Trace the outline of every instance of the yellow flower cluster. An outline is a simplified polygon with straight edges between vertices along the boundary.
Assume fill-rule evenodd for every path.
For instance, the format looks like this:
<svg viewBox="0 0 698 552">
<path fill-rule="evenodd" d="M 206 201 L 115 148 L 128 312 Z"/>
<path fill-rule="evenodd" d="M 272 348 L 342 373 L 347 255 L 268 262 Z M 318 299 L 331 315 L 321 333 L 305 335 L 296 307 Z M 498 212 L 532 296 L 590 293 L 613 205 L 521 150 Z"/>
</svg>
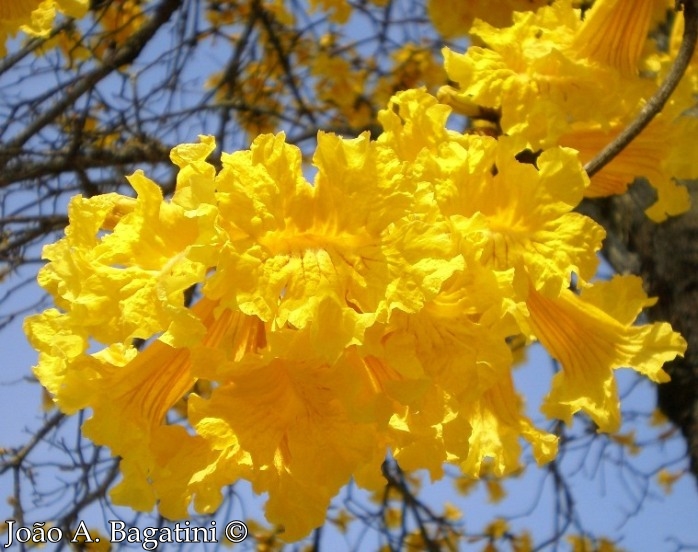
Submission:
<svg viewBox="0 0 698 552">
<path fill-rule="evenodd" d="M 65 237 L 43 250 L 48 263 L 39 273 L 39 284 L 54 297 L 56 307 L 27 319 L 24 329 L 40 355 L 35 373 L 65 413 L 91 409 L 83 434 L 121 458 L 122 481 L 111 491 L 115 502 L 177 518 L 186 516 L 190 505 L 202 513 L 215 511 L 222 499 L 221 488 L 244 477 L 258 493 L 268 493 L 267 519 L 285 527 L 284 539 L 296 540 L 324 522 L 328 503 L 351 477 L 370 490 L 382 486 L 380 466 L 389 450 L 406 470 L 425 469 L 438 478 L 445 463 L 457 464 L 466 476 L 503 475 L 519 469 L 523 440 L 541 464 L 557 454 L 557 437 L 532 424 L 511 378 L 517 343 L 538 340 L 561 365 L 540 408 L 546 416 L 571 423 L 575 413 L 584 412 L 604 431 L 617 431 L 621 420 L 614 370 L 629 366 L 657 383 L 668 380 L 662 364 L 685 352 L 686 342 L 665 323 L 633 325 L 643 308 L 652 304 L 637 277 L 623 276 L 592 284 L 604 230 L 574 209 L 592 187 L 575 150 L 564 146 L 565 127 L 554 124 L 563 100 L 591 133 L 584 111 L 611 109 L 585 95 L 605 69 L 586 61 L 574 66 L 572 83 L 551 76 L 574 64 L 559 45 L 572 44 L 567 30 L 579 28 L 578 14 L 564 1 L 522 17 L 498 38 L 484 23 L 475 26 L 492 49 L 473 48 L 463 55 L 447 52 L 446 67 L 468 101 L 502 110 L 502 125 L 511 135 L 496 138 L 448 130 L 450 108 L 422 89 L 397 93 L 378 117 L 384 132 L 373 142 L 367 132 L 352 140 L 320 132 L 313 160 L 316 175 L 311 183 L 304 175 L 301 152 L 281 135 L 259 135 L 249 150 L 222 155 L 220 171 L 206 160 L 216 147 L 212 137 L 173 148 L 171 158 L 179 169 L 174 197 L 165 201 L 160 187 L 139 170 L 128 179 L 137 197 L 114 194 L 72 198 Z M 519 155 L 533 145 L 542 150 L 531 164 Z M 539 97 L 541 110 L 530 109 L 532 97 Z"/>
<path fill-rule="evenodd" d="M 556 145 L 571 147 L 579 151 L 582 162 L 587 162 L 626 127 L 657 87 L 663 72 L 650 69 L 651 61 L 659 56 L 658 45 L 647 38 L 660 13 L 664 14 L 670 4 L 665 0 L 640 0 L 632 2 L 597 0 L 583 21 L 578 10 L 572 9 L 572 0 L 558 0 L 534 13 L 515 13 L 513 26 L 501 29 L 478 20 L 469 30 L 482 46 L 472 47 L 462 54 L 446 49 L 444 53 L 449 78 L 460 86 L 456 90 L 446 87 L 442 93 L 443 99 L 468 114 L 474 113 L 474 105 L 499 112 L 502 133 L 522 137 L 533 151 Z M 585 195 L 592 197 L 623 193 L 636 177 L 646 177 L 657 190 L 658 200 L 646 213 L 657 222 L 685 211 L 689 204 L 688 192 L 674 180 L 698 178 L 697 167 L 684 161 L 693 158 L 694 139 L 698 133 L 698 119 L 684 115 L 693 104 L 689 80 L 664 110 L 634 142 L 593 179 Z"/>
<path fill-rule="evenodd" d="M 549 416 L 570 422 L 574 413 L 584 411 L 605 431 L 617 430 L 620 419 L 613 369 L 629 365 L 656 381 L 667 380 L 661 364 L 684 351 L 684 341 L 665 324 L 632 326 L 641 309 L 649 304 L 636 277 L 618 277 L 609 282 L 590 285 L 603 232 L 593 221 L 572 211 L 589 185 L 574 151 L 555 147 L 541 153 L 536 166 L 518 162 L 516 141 L 458 134 L 444 128 L 450 109 L 422 90 L 399 93 L 379 116 L 385 130 L 377 142 L 320 134 L 314 159 L 317 175 L 312 185 L 303 176 L 300 151 L 278 135 L 260 135 L 249 150 L 223 156 L 220 172 L 205 160 L 215 147 L 212 137 L 173 149 L 172 160 L 180 167 L 173 200 L 164 201 L 159 186 L 139 171 L 128 179 L 138 195 L 135 199 L 113 194 L 71 200 L 66 236 L 43 251 L 49 262 L 40 272 L 39 283 L 54 296 L 58 308 L 27 319 L 26 330 L 41 358 L 35 372 L 64 412 L 92 409 L 83 433 L 122 458 L 123 481 L 113 491 L 115 501 L 148 510 L 157 504 L 166 517 L 185 517 L 190 501 L 203 513 L 219 506 L 221 487 L 244 477 L 260 492 L 268 492 L 267 517 L 285 526 L 287 539 L 297 539 L 324 521 L 326 505 L 351 476 L 369 488 L 380 484 L 380 463 L 389 449 L 406 469 L 426 468 L 437 478 L 445 461 L 459 464 L 465 473 L 476 476 L 485 468 L 500 476 L 518 468 L 522 437 L 542 464 L 556 456 L 557 438 L 532 425 L 511 382 L 513 357 L 508 343 L 518 335 L 540 340 L 563 366 L 541 408 Z M 568 289 L 574 274 L 583 290 L 580 295 Z M 194 285 L 198 292 L 191 308 L 184 299 Z M 143 352 L 132 346 L 135 339 L 150 340 Z"/>
</svg>

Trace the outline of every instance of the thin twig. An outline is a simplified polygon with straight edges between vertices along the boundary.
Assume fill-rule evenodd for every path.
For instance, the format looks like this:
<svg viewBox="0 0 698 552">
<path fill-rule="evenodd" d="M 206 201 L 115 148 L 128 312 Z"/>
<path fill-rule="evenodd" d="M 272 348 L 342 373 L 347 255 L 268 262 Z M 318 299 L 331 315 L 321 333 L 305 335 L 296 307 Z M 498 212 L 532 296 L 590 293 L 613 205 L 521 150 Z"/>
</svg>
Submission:
<svg viewBox="0 0 698 552">
<path fill-rule="evenodd" d="M 25 459 L 50 431 L 59 425 L 61 421 L 66 417 L 62 412 L 56 412 L 46 422 L 32 437 L 28 443 L 20 449 L 15 452 L 6 460 L 4 460 L 0 466 L 0 475 L 11 468 L 16 468 L 20 466 Z"/>
</svg>

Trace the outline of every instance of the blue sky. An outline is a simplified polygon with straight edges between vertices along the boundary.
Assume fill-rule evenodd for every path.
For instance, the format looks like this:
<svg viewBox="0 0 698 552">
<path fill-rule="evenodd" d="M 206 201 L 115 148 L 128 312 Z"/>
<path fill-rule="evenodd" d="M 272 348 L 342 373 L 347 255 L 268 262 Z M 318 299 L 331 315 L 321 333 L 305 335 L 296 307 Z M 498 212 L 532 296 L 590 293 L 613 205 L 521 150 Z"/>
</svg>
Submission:
<svg viewBox="0 0 698 552">
<path fill-rule="evenodd" d="M 698 531 L 696 524 L 698 494 L 695 480 L 689 476 L 681 478 L 668 496 L 656 482 L 655 472 L 667 463 L 674 472 L 686 467 L 683 440 L 676 434 L 665 442 L 644 447 L 638 455 L 622 457 L 629 452 L 604 438 L 583 435 L 585 423 L 580 419 L 575 422 L 575 435 L 579 440 L 561 462 L 561 470 L 568 476 L 570 493 L 577 507 L 579 526 L 614 540 L 622 547 L 631 551 L 675 551 L 679 542 L 698 550 Z M 465 498 L 455 492 L 450 477 L 425 485 L 421 497 L 440 512 L 447 501 L 455 504 L 463 511 L 465 528 L 472 533 L 480 532 L 496 515 L 510 518 L 512 527 L 517 530 L 528 529 L 534 536 L 534 543 L 540 544 L 554 532 L 555 494 L 550 470 L 529 465 L 521 477 L 502 482 L 507 495 L 503 503 L 491 504 L 483 484 Z M 41 393 L 39 386 L 31 381 L 31 367 L 36 361 L 36 354 L 27 343 L 21 328 L 21 319 L 17 318 L 0 333 L 0 419 L 2 423 L 0 446 L 5 449 L 23 445 L 42 422 Z M 529 353 L 528 362 L 516 371 L 516 380 L 530 407 L 530 414 L 543 428 L 546 423 L 534 407 L 548 390 L 553 365 L 540 347 L 533 347 Z M 633 373 L 620 371 L 621 389 L 629 390 L 623 404 L 630 410 L 648 414 L 656 402 L 654 388 L 647 382 L 638 383 Z M 645 417 L 639 415 L 626 420 L 621 433 L 635 430 L 639 441 L 655 441 L 657 435 L 669 427 L 650 428 Z M 42 295 L 37 285 L 31 284 L 14 292 L 11 299 L 2 305 L 2 314 L 36 300 Z M 0 480 L 0 520 L 10 519 L 12 508 L 4 498 L 11 496 L 13 481 L 6 473 Z M 128 511 L 103 512 L 96 507 L 88 510 L 86 521 L 99 527 L 114 516 L 131 517 Z M 252 497 L 248 486 L 241 485 L 240 495 L 253 517 L 260 517 L 260 499 Z M 344 550 L 348 544 L 335 532 L 331 531 L 323 538 L 328 550 Z M 4 294 L 38 266 L 35 265 L 0 283 L 0 295 Z M 44 448 L 36 461 L 61 462 L 61 455 Z M 240 517 L 244 515 L 241 504 L 236 502 L 222 517 Z M 362 540 L 360 550 L 375 549 L 376 538 L 368 536 Z M 44 488 L 52 488 L 52 483 L 45 474 L 37 473 L 38 481 Z M 463 550 L 481 550 L 485 545 L 481 541 L 463 545 Z M 211 71 L 204 61 L 198 66 L 203 76 Z M 355 527 L 349 535 L 349 545 L 360 535 Z M 194 141 L 200 129 L 192 129 L 190 141 Z M 52 469 L 50 477 L 60 477 L 60 469 Z M 65 439 L 75 438 L 75 432 L 64 432 Z M 42 520 L 38 511 L 29 520 Z M 26 495 L 26 505 L 31 504 L 31 497 Z"/>
</svg>

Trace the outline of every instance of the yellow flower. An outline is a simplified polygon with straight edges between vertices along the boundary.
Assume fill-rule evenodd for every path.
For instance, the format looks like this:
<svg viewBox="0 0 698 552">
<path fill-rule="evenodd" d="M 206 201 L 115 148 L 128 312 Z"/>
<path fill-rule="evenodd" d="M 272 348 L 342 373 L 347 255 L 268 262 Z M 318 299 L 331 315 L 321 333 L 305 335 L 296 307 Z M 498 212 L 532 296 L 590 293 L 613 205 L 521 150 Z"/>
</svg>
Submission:
<svg viewBox="0 0 698 552">
<path fill-rule="evenodd" d="M 395 148 L 396 154 L 408 163 L 408 171 L 426 184 L 421 193 L 433 200 L 461 238 L 460 247 L 471 280 L 456 276 L 420 313 L 394 317 L 385 343 L 397 336 L 440 390 L 428 393 L 418 408 L 410 406 L 390 422 L 400 437 L 396 456 L 408 466 L 426 466 L 437 475 L 439 461 L 463 459 L 466 471 L 478 476 L 483 456 L 495 458 L 497 474 L 516 469 L 518 438 L 522 434 L 539 445 L 540 462 L 552 458 L 554 447 L 523 418 L 496 405 L 517 403 L 516 399 L 497 402 L 511 365 L 509 351 L 496 353 L 509 336 L 523 333 L 538 337 L 553 355 L 574 355 L 578 347 L 570 340 L 561 343 L 549 338 L 550 329 L 540 322 L 540 302 L 547 296 L 553 304 L 564 303 L 572 293 L 566 291 L 574 274 L 584 283 L 594 274 L 603 230 L 589 219 L 571 212 L 586 192 L 587 181 L 573 151 L 557 148 L 540 153 L 534 166 L 516 161 L 517 141 L 454 136 L 443 128 L 449 111 L 424 92 L 414 91 L 398 94 L 380 117 L 387 130 L 380 138 Z M 633 311 L 630 320 L 602 297 L 603 286 L 588 289 L 586 297 L 603 304 L 603 310 L 619 318 L 615 330 L 641 350 L 647 346 L 657 356 L 609 358 L 590 369 L 574 363 L 568 370 L 589 379 L 565 382 L 549 398 L 549 405 L 562 401 L 558 393 L 576 394 L 592 417 L 616 419 L 617 404 L 612 400 L 600 400 L 598 388 L 608 389 L 613 368 L 627 364 L 658 379 L 657 367 L 683 350 L 684 343 L 664 325 L 641 330 L 629 326 L 646 302 L 643 294 L 629 285 L 615 285 L 615 296 L 629 297 L 624 304 Z M 548 406 L 547 414 L 571 421 L 564 408 Z M 469 443 L 448 442 L 453 435 L 471 435 Z M 605 344 L 584 350 L 594 357 L 604 353 Z M 490 310 L 472 300 L 479 293 L 490 306 Z M 507 316 L 516 321 L 517 326 L 507 326 Z M 537 291 L 521 289 L 531 284 Z M 489 342 L 486 353 L 479 347 Z M 447 351 L 459 351 L 452 358 Z M 559 322 L 557 314 L 549 322 Z"/>
<path fill-rule="evenodd" d="M 31 16 L 32 12 L 38 8 L 42 4 L 42 0 L 35 0 L 23 2 L 18 2 L 11 0 L 3 0 L 0 4 L 0 21 L 6 24 L 28 20 Z"/>
<path fill-rule="evenodd" d="M 604 230 L 588 218 L 572 212 L 582 198 L 588 182 L 573 150 L 558 148 L 548 150 L 539 155 L 536 166 L 519 162 L 515 156 L 520 150 L 513 141 L 501 140 L 497 142 L 483 137 L 470 137 L 469 149 L 452 140 L 447 148 L 441 148 L 442 159 L 423 162 L 430 170 L 424 175 L 432 183 L 436 200 L 443 213 L 450 217 L 457 231 L 478 253 L 478 262 L 496 271 L 515 270 L 515 285 L 523 278 L 532 282 L 536 289 L 553 294 L 567 286 L 573 272 L 586 281 L 593 276 L 597 263 L 595 251 L 599 251 Z"/>
<path fill-rule="evenodd" d="M 150 509 L 157 497 L 146 482 L 156 468 L 158 441 L 172 429 L 164 427 L 167 412 L 193 385 L 188 349 L 174 348 L 206 342 L 213 302 L 202 302 L 193 309 L 185 307 L 185 291 L 205 277 L 206 266 L 186 258 L 186 253 L 196 240 L 212 231 L 211 213 L 202 205 L 193 217 L 177 202 L 164 202 L 160 187 L 138 172 L 129 179 L 139 196 L 135 199 L 109 194 L 88 199 L 76 196 L 69 206 L 70 224 L 63 239 L 44 248 L 44 256 L 51 261 L 40 271 L 39 282 L 54 298 L 61 311 L 53 309 L 27 319 L 24 329 L 41 356 L 35 371 L 63 411 L 70 412 L 91 406 L 94 415 L 83 428 L 95 441 L 109 446 L 113 452 L 124 456 L 123 469 L 126 479 L 115 491 L 115 496 L 126 495 L 128 503 L 143 509 Z M 200 160 L 184 145 L 175 151 L 187 175 Z M 157 338 L 144 352 L 138 353 L 132 344 L 134 339 Z M 187 199 L 184 184 L 180 199 Z M 205 145 L 198 155 L 207 154 Z"/>
<path fill-rule="evenodd" d="M 456 270 L 462 267 L 462 259 L 448 247 L 450 239 L 443 228 L 406 218 L 412 207 L 411 183 L 401 181 L 400 166 L 364 135 L 354 140 L 342 140 L 332 135 L 320 133 L 314 161 L 319 171 L 313 187 L 304 180 L 300 167 L 300 150 L 284 143 L 284 136 L 263 136 L 255 140 L 250 151 L 223 156 L 223 169 L 216 179 L 218 207 L 221 214 L 223 242 L 207 249 L 210 264 L 218 268 L 207 281 L 203 291 L 209 297 L 219 299 L 223 305 L 281 326 L 286 324 L 301 329 L 318 316 L 318 309 L 335 309 L 328 302 L 338 306 L 334 337 L 327 345 L 358 343 L 366 326 L 378 319 L 386 319 L 394 309 L 413 313 L 439 291 L 443 282 Z M 338 352 L 328 347 L 327 353 L 330 357 Z M 238 275 L 232 281 L 229 273 Z"/>
<path fill-rule="evenodd" d="M 310 0 L 311 8 L 314 10 L 319 8 L 324 11 L 329 12 L 328 18 L 332 23 L 343 24 L 347 22 L 351 14 L 351 6 L 347 0 Z"/>
<path fill-rule="evenodd" d="M 645 55 L 648 31 L 660 8 L 667 8 L 664 0 L 643 0 L 637 4 L 607 0 L 597 2 L 583 23 L 568 0 L 562 0 L 533 14 L 517 15 L 513 26 L 503 31 L 482 23 L 475 24 L 472 31 L 486 47 L 471 46 L 463 55 L 445 49 L 445 66 L 450 78 L 459 84 L 458 89 L 447 87 L 440 92 L 445 101 L 471 116 L 478 117 L 478 107 L 501 112 L 500 126 L 503 133 L 520 138 L 533 151 L 555 145 L 576 148 L 584 162 L 589 161 L 633 119 L 657 86 L 655 74 L 648 71 L 638 76 L 641 55 Z M 638 177 L 647 177 L 658 192 L 658 201 L 646 213 L 657 222 L 685 211 L 689 206 L 688 191 L 674 180 L 696 177 L 695 169 L 684 162 L 696 135 L 696 122 L 682 114 L 693 104 L 686 84 L 663 112 L 638 138 L 595 177 L 586 193 L 589 198 L 621 193 Z"/>
<path fill-rule="evenodd" d="M 552 388 L 541 408 L 547 416 L 563 419 L 568 425 L 572 420 L 572 415 L 581 410 L 588 414 L 603 431 L 614 432 L 620 428 L 620 415 L 619 400 L 613 370 L 624 367 L 631 367 L 656 382 L 668 381 L 668 376 L 662 369 L 663 363 L 683 354 L 687 343 L 665 323 L 637 326 L 631 325 L 642 309 L 655 302 L 645 296 L 639 278 L 618 276 L 608 282 L 600 282 L 582 292 L 581 297 L 566 289 L 556 298 L 550 298 L 532 290 L 527 301 L 531 316 L 531 323 L 535 334 L 551 355 L 561 363 L 562 370 L 553 377 Z"/>
<path fill-rule="evenodd" d="M 196 430 L 218 451 L 237 447 L 248 454 L 255 473 L 251 478 L 255 492 L 269 494 L 266 512 L 269 521 L 285 526 L 284 539 L 297 540 L 324 522 L 328 503 L 347 482 L 356 468 L 364 459 L 373 457 L 375 449 L 381 450 L 380 439 L 373 424 L 353 421 L 353 415 L 338 397 L 344 393 L 336 366 L 309 361 L 290 362 L 275 359 L 269 364 L 239 372 L 213 391 L 211 398 L 205 401 L 194 396 L 190 399 L 190 418 Z"/>
<path fill-rule="evenodd" d="M 460 86 L 456 97 L 489 109 L 501 110 L 501 127 L 504 133 L 523 135 L 535 150 L 553 145 L 560 134 L 565 131 L 570 122 L 592 118 L 603 121 L 618 113 L 623 95 L 610 95 L 609 90 L 617 89 L 619 78 L 612 70 L 593 65 L 569 50 L 580 23 L 577 14 L 571 9 L 570 2 L 564 0 L 540 9 L 537 13 L 518 14 L 512 27 L 502 29 L 480 22 L 476 23 L 471 31 L 486 47 L 472 46 L 463 54 L 458 54 L 449 49 L 444 49 L 445 67 L 450 79 Z"/>
<path fill-rule="evenodd" d="M 665 469 L 661 469 L 657 475 L 657 481 L 659 485 L 663 487 L 665 494 L 669 494 L 673 491 L 673 486 L 679 479 L 685 475 L 685 471 L 670 472 L 669 470 Z"/>
<path fill-rule="evenodd" d="M 590 186 L 584 194 L 588 197 L 602 197 L 624 193 L 632 182 L 638 177 L 645 177 L 657 191 L 657 200 L 645 213 L 657 223 L 669 217 L 684 213 L 690 206 L 690 199 L 687 188 L 676 184 L 675 178 L 688 179 L 698 177 L 695 167 L 685 163 L 686 157 L 698 132 L 698 122 L 692 118 L 679 116 L 673 121 L 668 120 L 669 115 L 662 113 L 654 119 L 646 129 L 597 174 L 592 177 Z M 578 150 L 582 162 L 588 162 L 626 126 L 620 121 L 611 124 L 610 129 L 604 129 L 600 124 L 584 125 L 572 125 L 569 131 L 560 137 L 560 143 Z"/>
<path fill-rule="evenodd" d="M 444 425 L 455 419 L 457 404 L 443 389 L 431 385 L 419 396 L 418 408 L 405 407 L 394 414 L 389 421 L 390 431 L 389 440 L 392 452 L 402 469 L 413 471 L 419 469 L 427 469 L 433 481 L 443 477 L 443 466 L 448 461 L 455 460 L 459 457 L 449 455 L 444 440 Z"/>
<path fill-rule="evenodd" d="M 56 297 L 57 304 L 70 312 L 71 318 L 78 319 L 94 339 L 106 344 L 127 341 L 136 338 L 148 339 L 157 332 L 164 332 L 160 339 L 171 344 L 179 339 L 195 341 L 202 332 L 200 325 L 183 304 L 185 289 L 203 279 L 206 267 L 186 258 L 182 253 L 198 236 L 197 220 L 186 217 L 182 208 L 174 203 L 163 203 L 161 189 L 139 171 L 128 179 L 139 195 L 138 200 L 129 200 L 112 193 L 87 200 L 77 195 L 69 206 L 70 224 L 66 230 L 66 238 L 45 248 L 43 255 L 51 262 L 39 271 L 38 282 Z M 98 239 L 99 230 L 105 225 L 109 226 L 118 217 L 119 222 L 112 232 Z"/>
<path fill-rule="evenodd" d="M 613 67 L 622 73 L 637 74 L 640 57 L 647 39 L 654 10 L 661 7 L 666 11 L 667 4 L 666 0 L 637 0 L 633 2 L 625 2 L 621 0 L 597 0 L 587 14 L 583 23 L 574 40 L 573 47 L 582 55 L 600 63 Z"/>
<path fill-rule="evenodd" d="M 445 225 L 435 226 L 410 216 L 412 201 L 409 182 L 402 182 L 399 162 L 365 136 L 351 141 L 321 134 L 316 158 L 319 174 L 313 187 L 301 175 L 299 150 L 284 143 L 283 136 L 260 136 L 250 151 L 224 157 L 219 175 L 205 159 L 215 146 L 212 139 L 175 148 L 171 158 L 180 168 L 173 200 L 164 202 L 159 187 L 139 172 L 128 179 L 138 194 L 135 199 L 112 194 L 71 201 L 66 237 L 44 250 L 48 263 L 38 279 L 60 306 L 27 320 L 26 331 L 41 354 L 36 373 L 66 412 L 88 407 L 94 412 L 83 428 L 85 435 L 122 457 L 123 480 L 111 493 L 115 501 L 146 511 L 157 504 L 164 516 L 183 517 L 191 500 L 200 511 L 212 511 L 220 502 L 220 487 L 246 476 L 259 492 L 269 492 L 268 518 L 285 525 L 288 539 L 298 539 L 322 521 L 327 504 L 343 484 L 370 459 L 377 465 L 386 448 L 385 433 L 393 399 L 381 399 L 375 379 L 352 347 L 361 342 L 367 327 L 390 319 L 395 312 L 417 312 L 463 264 Z M 171 412 L 185 399 L 194 436 L 170 420 Z M 192 308 L 185 305 L 185 291 L 201 283 L 203 296 Z M 215 382 L 195 388 L 211 390 L 208 398 L 190 393 L 196 383 Z M 300 495 L 316 506 L 299 512 L 295 505 Z M 134 339 L 152 340 L 141 353 L 131 345 Z M 317 458 L 328 458 L 325 473 L 317 473 Z M 93 353 L 88 346 L 91 340 L 108 346 Z M 376 406 L 367 413 L 361 407 L 372 402 Z"/>
<path fill-rule="evenodd" d="M 391 419 L 391 442 L 395 457 L 404 469 L 428 469 L 432 478 L 440 478 L 444 462 L 457 463 L 465 474 L 478 478 L 484 473 L 491 473 L 500 476 L 511 473 L 520 468 L 521 437 L 532 445 L 536 461 L 542 464 L 554 458 L 557 453 L 557 438 L 536 428 L 523 413 L 522 401 L 514 390 L 511 375 L 507 374 L 482 394 L 478 400 L 458 401 L 438 387 L 431 387 L 417 404 L 418 408 L 407 408 L 401 413 L 396 413 Z"/>
<path fill-rule="evenodd" d="M 49 34 L 58 10 L 70 17 L 79 18 L 86 13 L 88 6 L 88 0 L 0 0 L 0 55 L 5 55 L 5 43 L 8 37 L 13 35 L 20 29 L 28 34 L 36 36 L 45 36 Z"/>
<path fill-rule="evenodd" d="M 484 532 L 488 535 L 493 539 L 501 539 L 509 530 L 509 525 L 507 521 L 501 518 L 497 518 L 492 522 L 487 525 Z"/>
<path fill-rule="evenodd" d="M 446 71 L 460 87 L 453 101 L 473 102 L 489 109 L 501 109 L 501 127 L 506 134 L 522 134 L 534 149 L 553 145 L 570 124 L 581 121 L 602 124 L 638 111 L 644 94 L 652 92 L 656 86 L 652 80 L 644 79 L 645 87 L 637 86 L 644 81 L 635 76 L 641 47 L 645 44 L 653 0 L 643 0 L 637 10 L 633 4 L 631 24 L 621 25 L 614 19 L 617 15 L 625 23 L 626 16 L 614 13 L 631 7 L 627 2 L 597 2 L 588 20 L 583 22 L 569 0 L 561 0 L 534 13 L 515 15 L 513 26 L 504 30 L 482 23 L 475 24 L 472 31 L 486 47 L 471 46 L 465 54 L 458 54 L 448 49 L 444 51 Z M 612 21 L 605 21 L 603 16 L 610 7 L 613 14 Z M 619 54 L 627 43 L 629 52 Z M 629 26 L 633 32 L 626 32 Z"/>
<path fill-rule="evenodd" d="M 543 465 L 557 456 L 558 438 L 535 427 L 528 417 L 523 414 L 523 402 L 514 389 L 510 373 L 483 394 L 481 399 L 459 405 L 459 419 L 444 427 L 444 440 L 454 454 L 462 460 L 460 466 L 464 472 L 476 477 L 481 475 L 483 469 L 489 470 L 497 476 L 509 474 L 520 468 L 521 438 L 529 442 L 532 447 L 536 463 Z"/>
</svg>

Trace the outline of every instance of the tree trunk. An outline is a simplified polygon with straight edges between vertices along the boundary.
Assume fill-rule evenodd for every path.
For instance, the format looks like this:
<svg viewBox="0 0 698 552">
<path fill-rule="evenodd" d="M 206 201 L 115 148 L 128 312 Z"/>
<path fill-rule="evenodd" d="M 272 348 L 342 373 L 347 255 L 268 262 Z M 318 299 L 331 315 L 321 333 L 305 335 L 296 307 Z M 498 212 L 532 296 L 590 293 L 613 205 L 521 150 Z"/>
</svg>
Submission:
<svg viewBox="0 0 698 552">
<path fill-rule="evenodd" d="M 693 205 L 690 211 L 658 225 L 647 218 L 643 210 L 654 201 L 652 190 L 642 181 L 632 187 L 629 193 L 622 196 L 584 202 L 581 210 L 602 224 L 608 233 L 603 252 L 606 258 L 617 272 L 642 275 L 648 295 L 658 297 L 658 303 L 646 312 L 651 321 L 668 321 L 689 342 L 685 356 L 666 365 L 665 369 L 671 377 L 671 381 L 658 386 L 658 406 L 682 432 L 686 440 L 691 471 L 698 481 L 698 184 L 689 185 Z"/>
</svg>

